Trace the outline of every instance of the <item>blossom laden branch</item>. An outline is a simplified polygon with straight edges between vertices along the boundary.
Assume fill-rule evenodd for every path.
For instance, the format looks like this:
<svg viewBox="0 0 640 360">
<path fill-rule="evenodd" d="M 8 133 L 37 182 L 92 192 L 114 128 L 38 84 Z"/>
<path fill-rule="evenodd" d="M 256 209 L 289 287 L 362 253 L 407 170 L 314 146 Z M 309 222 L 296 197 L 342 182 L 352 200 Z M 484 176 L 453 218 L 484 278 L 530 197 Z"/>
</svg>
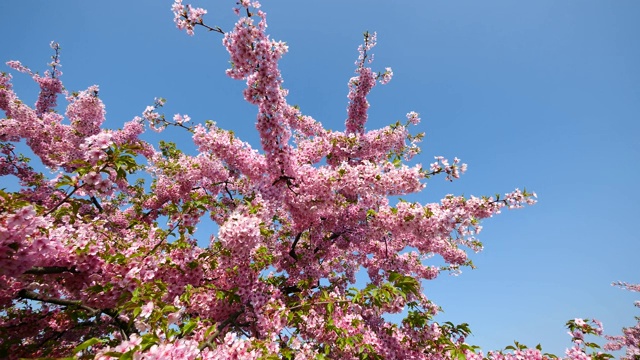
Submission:
<svg viewBox="0 0 640 360">
<path fill-rule="evenodd" d="M 229 317 L 217 325 L 216 326 L 216 330 L 210 335 L 207 338 L 203 343 L 199 345 L 198 350 L 202 350 L 206 348 L 215 349 L 215 344 L 213 343 L 222 333 L 229 325 L 233 325 L 237 320 L 239 316 L 243 314 L 243 311 L 237 311 L 232 313 Z"/>
<path fill-rule="evenodd" d="M 93 308 L 83 305 L 81 301 L 77 300 L 72 300 L 49 297 L 35 292 L 30 290 L 23 289 L 18 292 L 17 297 L 23 299 L 45 302 L 46 303 L 64 306 L 71 307 L 76 307 L 86 311 L 92 316 L 98 315 L 103 310 Z"/>
<path fill-rule="evenodd" d="M 77 308 L 86 311 L 88 315 L 92 317 L 102 314 L 108 315 L 118 327 L 126 337 L 137 331 L 131 327 L 128 323 L 121 319 L 117 311 L 110 309 L 99 309 L 90 307 L 85 305 L 79 300 L 74 300 L 49 297 L 30 290 L 23 289 L 18 292 L 17 297 L 21 299 L 31 300 L 51 304 L 63 306 L 70 308 Z"/>
<path fill-rule="evenodd" d="M 188 35 L 194 35 L 194 26 L 201 26 L 211 31 L 220 33 L 224 35 L 226 33 L 218 26 L 211 27 L 203 23 L 202 16 L 208 12 L 201 8 L 195 8 L 188 4 L 186 6 L 182 4 L 182 0 L 176 0 L 172 6 L 172 10 L 174 14 L 174 21 L 177 27 L 181 30 L 185 29 Z"/>
</svg>

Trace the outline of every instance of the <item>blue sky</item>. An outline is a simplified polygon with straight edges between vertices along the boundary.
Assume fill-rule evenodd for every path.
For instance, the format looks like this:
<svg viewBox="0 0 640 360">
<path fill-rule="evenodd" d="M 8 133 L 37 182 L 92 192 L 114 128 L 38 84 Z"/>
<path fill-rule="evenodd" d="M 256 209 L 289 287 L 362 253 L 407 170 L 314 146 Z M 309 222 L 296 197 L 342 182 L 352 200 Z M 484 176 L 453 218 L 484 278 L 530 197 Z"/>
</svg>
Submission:
<svg viewBox="0 0 640 360">
<path fill-rule="evenodd" d="M 333 129 L 342 129 L 346 115 L 347 85 L 364 31 L 378 31 L 374 70 L 392 67 L 395 75 L 390 84 L 372 89 L 369 130 L 403 119 L 408 111 L 419 111 L 423 120 L 418 129 L 427 133 L 418 161 L 427 164 L 437 155 L 458 157 L 470 165 L 467 174 L 452 184 L 441 178 L 431 179 L 425 191 L 410 200 L 435 202 L 447 194 L 490 195 L 524 187 L 538 193 L 539 204 L 522 210 L 509 211 L 485 222 L 481 237 L 486 251 L 472 257 L 478 268 L 456 277 L 446 275 L 425 285 L 427 295 L 444 308 L 443 321 L 468 322 L 475 334 L 469 341 L 486 349 L 501 348 L 516 340 L 532 345 L 542 342 L 544 350 L 559 353 L 570 343 L 563 323 L 574 317 L 596 317 L 604 322 L 606 332 L 616 334 L 623 325 L 631 325 L 637 312 L 632 303 L 639 296 L 610 286 L 611 281 L 639 282 L 640 237 L 633 228 L 638 220 L 640 197 L 636 187 L 640 173 L 640 41 L 639 3 L 631 0 L 610 1 L 544 0 L 524 2 L 494 0 L 476 1 L 323 1 L 263 1 L 263 9 L 268 13 L 271 37 L 288 42 L 290 51 L 280 64 L 289 93 L 289 102 Z M 169 0 L 51 2 L 26 0 L 0 2 L 0 28 L 4 34 L 0 48 L 0 61 L 19 60 L 34 70 L 44 71 L 52 51 L 47 44 L 53 39 L 62 45 L 63 82 L 70 91 L 82 90 L 97 83 L 107 108 L 107 127 L 116 128 L 140 113 L 157 97 L 167 98 L 166 114 L 185 113 L 200 122 L 211 118 L 258 148 L 254 109 L 242 101 L 243 84 L 225 77 L 228 59 L 219 34 L 199 31 L 193 39 L 174 28 Z M 230 10 L 235 2 L 218 0 L 196 3 L 210 10 L 206 21 L 228 30 L 236 18 Z M 36 86 L 24 75 L 14 74 L 18 95 L 28 103 L 36 102 Z M 187 133 L 175 131 L 161 135 L 177 142 L 190 143 Z"/>
</svg>

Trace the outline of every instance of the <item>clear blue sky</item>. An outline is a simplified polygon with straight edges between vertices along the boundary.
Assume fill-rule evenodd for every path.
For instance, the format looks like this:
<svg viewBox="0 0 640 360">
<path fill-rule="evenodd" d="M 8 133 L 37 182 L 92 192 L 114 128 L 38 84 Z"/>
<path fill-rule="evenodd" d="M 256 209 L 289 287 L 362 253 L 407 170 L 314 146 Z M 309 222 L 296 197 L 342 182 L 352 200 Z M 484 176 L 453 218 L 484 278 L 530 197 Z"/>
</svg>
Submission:
<svg viewBox="0 0 640 360">
<path fill-rule="evenodd" d="M 469 323 L 475 335 L 469 341 L 486 349 L 506 347 L 514 339 L 532 345 L 541 342 L 547 351 L 561 353 L 570 341 L 563 324 L 573 317 L 596 317 L 604 322 L 606 332 L 617 333 L 622 326 L 634 324 L 633 300 L 640 296 L 609 286 L 615 280 L 639 282 L 640 237 L 634 228 L 639 218 L 640 138 L 640 2 L 633 0 L 608 1 L 542 0 L 523 2 L 501 0 L 417 1 L 410 2 L 325 0 L 316 2 L 264 0 L 263 9 L 268 13 L 271 37 L 288 42 L 290 51 L 281 63 L 290 102 L 332 129 L 342 129 L 346 113 L 347 81 L 352 75 L 363 30 L 378 31 L 374 70 L 392 67 L 395 75 L 390 85 L 376 87 L 372 92 L 369 130 L 403 119 L 412 109 L 422 114 L 420 130 L 428 132 L 419 161 L 428 164 L 434 155 L 457 156 L 470 165 L 467 174 L 453 184 L 435 177 L 416 201 L 435 202 L 447 194 L 490 195 L 524 187 L 537 192 L 540 202 L 533 207 L 505 213 L 484 223 L 485 251 L 472 257 L 479 268 L 456 277 L 446 275 L 425 285 L 427 294 L 447 311 L 439 320 Z M 47 44 L 53 39 L 62 45 L 63 82 L 71 92 L 100 84 L 100 95 L 107 107 L 107 126 L 116 128 L 137 115 L 156 97 L 167 98 L 166 114 L 187 113 L 196 121 L 212 119 L 256 146 L 255 109 L 243 103 L 241 94 L 244 84 L 225 77 L 228 58 L 221 44 L 221 34 L 200 32 L 192 38 L 174 28 L 169 0 L 61 1 L 0 1 L 0 60 L 19 60 L 33 69 L 43 71 L 52 51 Z M 209 11 L 207 22 L 229 29 L 236 17 L 230 12 L 234 0 L 200 1 Z M 30 104 L 36 101 L 36 86 L 25 76 L 14 75 L 18 95 Z M 190 139 L 184 132 L 165 132 L 162 136 L 182 143 Z"/>
</svg>

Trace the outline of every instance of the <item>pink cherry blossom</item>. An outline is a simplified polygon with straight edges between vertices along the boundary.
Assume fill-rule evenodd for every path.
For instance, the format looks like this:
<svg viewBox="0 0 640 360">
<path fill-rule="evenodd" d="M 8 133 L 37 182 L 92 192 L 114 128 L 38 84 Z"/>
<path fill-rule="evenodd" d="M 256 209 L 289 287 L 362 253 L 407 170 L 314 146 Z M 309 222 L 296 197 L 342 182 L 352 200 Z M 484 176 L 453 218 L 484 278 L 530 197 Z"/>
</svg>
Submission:
<svg viewBox="0 0 640 360">
<path fill-rule="evenodd" d="M 143 318 L 148 318 L 151 314 L 154 308 L 154 303 L 150 301 L 143 306 L 140 315 Z"/>
</svg>

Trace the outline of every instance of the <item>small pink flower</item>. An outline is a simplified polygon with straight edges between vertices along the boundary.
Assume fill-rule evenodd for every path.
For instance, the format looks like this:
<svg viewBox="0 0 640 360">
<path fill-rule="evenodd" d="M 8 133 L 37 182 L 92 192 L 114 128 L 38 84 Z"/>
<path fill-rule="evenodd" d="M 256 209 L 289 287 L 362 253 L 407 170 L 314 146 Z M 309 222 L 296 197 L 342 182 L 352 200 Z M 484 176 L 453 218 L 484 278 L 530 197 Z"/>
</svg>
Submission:
<svg viewBox="0 0 640 360">
<path fill-rule="evenodd" d="M 143 332 L 149 331 L 152 328 L 147 323 L 137 320 L 134 323 L 135 326 L 138 331 Z"/>
<path fill-rule="evenodd" d="M 576 331 L 572 332 L 568 332 L 569 335 L 572 336 L 573 340 L 573 342 L 578 343 L 582 342 L 582 341 L 584 338 L 584 334 L 580 331 Z"/>
<path fill-rule="evenodd" d="M 85 160 L 86 160 L 93 164 L 97 163 L 98 161 L 103 159 L 106 158 L 106 153 L 103 151 L 99 149 L 90 149 L 85 155 Z"/>
<path fill-rule="evenodd" d="M 140 314 L 141 317 L 146 319 L 147 318 L 150 316 L 154 308 L 154 306 L 153 302 L 150 301 L 142 307 L 142 310 Z"/>
<path fill-rule="evenodd" d="M 179 321 L 182 315 L 182 311 L 179 311 L 171 313 L 167 316 L 168 323 L 171 325 L 172 324 L 177 324 Z"/>
<path fill-rule="evenodd" d="M 182 124 L 186 122 L 188 122 L 192 119 L 187 115 L 185 115 L 175 114 L 173 118 L 174 121 L 178 124 Z"/>
<path fill-rule="evenodd" d="M 108 179 L 102 179 L 99 183 L 95 185 L 96 189 L 101 192 L 104 193 L 110 193 L 112 189 L 112 182 Z"/>
<path fill-rule="evenodd" d="M 417 113 L 413 111 L 408 113 L 407 114 L 406 116 L 410 123 L 414 125 L 417 125 L 420 121 L 421 120 L 418 113 Z"/>
<path fill-rule="evenodd" d="M 84 182 L 89 185 L 97 185 L 102 179 L 102 178 L 100 174 L 95 172 L 91 172 L 89 173 L 83 177 Z"/>
<path fill-rule="evenodd" d="M 380 83 L 384 85 L 385 84 L 389 83 L 391 81 L 393 74 L 392 68 L 388 67 L 386 69 L 385 67 L 385 72 L 380 75 L 381 76 Z"/>
</svg>

